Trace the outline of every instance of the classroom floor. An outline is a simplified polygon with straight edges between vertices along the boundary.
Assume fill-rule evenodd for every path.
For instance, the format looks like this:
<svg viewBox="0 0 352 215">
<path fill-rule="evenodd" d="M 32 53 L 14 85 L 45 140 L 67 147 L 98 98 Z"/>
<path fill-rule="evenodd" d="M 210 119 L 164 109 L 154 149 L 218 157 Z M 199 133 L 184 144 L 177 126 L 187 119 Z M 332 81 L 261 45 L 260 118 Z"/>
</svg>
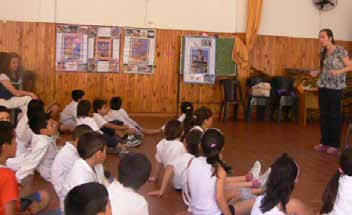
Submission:
<svg viewBox="0 0 352 215">
<path fill-rule="evenodd" d="M 295 189 L 294 196 L 299 198 L 316 211 L 318 211 L 321 205 L 321 199 L 322 193 L 331 176 L 334 174 L 338 167 L 338 158 L 333 156 L 322 154 L 314 151 L 313 146 L 319 143 L 320 133 L 318 123 L 309 124 L 305 127 L 291 122 L 286 122 L 279 124 L 275 122 L 259 121 L 254 120 L 249 123 L 242 121 L 238 121 L 234 122 L 229 120 L 225 123 L 220 122 L 214 118 L 214 127 L 220 128 L 224 132 L 226 139 L 224 151 L 224 160 L 228 162 L 233 168 L 235 175 L 241 175 L 245 174 L 255 160 L 260 160 L 265 169 L 280 155 L 285 152 L 294 157 L 300 166 L 300 171 L 299 182 Z M 170 185 L 168 192 L 162 198 L 146 196 L 149 206 L 151 215 L 173 215 L 185 209 L 180 192 L 176 193 Z M 153 163 L 157 143 L 163 137 L 160 135 L 147 135 L 144 144 L 137 148 L 132 149 L 132 151 L 146 153 Z M 32 181 L 23 189 L 23 193 L 28 193 L 34 190 L 41 189 L 47 189 L 53 196 L 55 194 L 51 185 L 36 175 Z M 143 126 L 149 128 L 159 128 L 168 118 L 139 117 L 134 117 Z M 116 174 L 117 170 L 118 160 L 117 156 L 109 155 L 104 165 L 112 174 Z M 148 183 L 142 187 L 140 192 L 144 194 L 158 187 L 153 183 Z M 50 204 L 50 208 L 58 207 L 58 201 L 56 196 Z"/>
</svg>

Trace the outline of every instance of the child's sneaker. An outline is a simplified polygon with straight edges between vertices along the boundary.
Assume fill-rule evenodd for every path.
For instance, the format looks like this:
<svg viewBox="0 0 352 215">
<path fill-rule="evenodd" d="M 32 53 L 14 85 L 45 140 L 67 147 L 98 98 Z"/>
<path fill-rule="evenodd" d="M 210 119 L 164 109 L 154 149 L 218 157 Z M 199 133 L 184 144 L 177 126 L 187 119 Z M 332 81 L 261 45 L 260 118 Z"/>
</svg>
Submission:
<svg viewBox="0 0 352 215">
<path fill-rule="evenodd" d="M 259 177 L 259 178 L 252 181 L 252 188 L 265 188 L 267 181 L 271 172 L 271 168 L 268 168 L 265 173 L 260 176 Z"/>
<path fill-rule="evenodd" d="M 258 179 L 259 176 L 261 171 L 261 163 L 259 161 L 255 161 L 254 165 L 252 167 L 249 171 L 247 175 L 246 176 L 246 181 L 251 181 L 255 179 Z"/>
<path fill-rule="evenodd" d="M 143 141 L 139 138 L 138 137 L 138 136 L 131 134 L 132 135 L 128 135 L 125 139 L 124 142 L 127 147 L 134 147 L 139 146 L 142 142 Z"/>
<path fill-rule="evenodd" d="M 271 168 L 269 167 L 264 174 L 263 174 L 257 179 L 260 181 L 261 185 L 262 189 L 263 188 L 265 187 L 268 180 L 269 176 L 271 172 Z"/>
</svg>

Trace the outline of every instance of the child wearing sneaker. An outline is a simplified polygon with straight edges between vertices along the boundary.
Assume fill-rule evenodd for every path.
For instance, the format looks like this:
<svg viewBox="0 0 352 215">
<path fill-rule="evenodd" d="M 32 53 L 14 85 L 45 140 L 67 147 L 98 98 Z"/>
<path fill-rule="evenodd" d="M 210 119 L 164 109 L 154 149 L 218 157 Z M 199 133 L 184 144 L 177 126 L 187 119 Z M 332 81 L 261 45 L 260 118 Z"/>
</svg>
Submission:
<svg viewBox="0 0 352 215">
<path fill-rule="evenodd" d="M 286 154 L 284 154 L 275 161 L 271 167 L 272 170 L 270 174 L 266 185 L 266 189 L 265 193 L 257 198 L 253 207 L 251 211 L 251 215 L 275 215 L 296 214 L 300 214 L 304 215 L 309 214 L 313 214 L 300 200 L 290 197 L 294 189 L 295 185 L 298 181 L 299 172 L 299 168 L 297 164 L 291 157 Z"/>
<path fill-rule="evenodd" d="M 108 152 L 117 153 L 121 151 L 119 147 L 120 143 L 122 142 L 120 138 L 112 134 L 104 133 L 101 130 L 94 118 L 90 117 L 91 103 L 87 100 L 82 100 L 78 103 L 77 110 L 77 126 L 80 125 L 87 125 L 94 131 L 104 134 L 104 136 L 107 141 Z"/>
<path fill-rule="evenodd" d="M 102 131 L 103 131 L 104 135 L 110 136 L 114 136 L 121 140 L 126 146 L 131 147 L 135 147 L 141 144 L 142 142 L 140 137 L 136 135 L 135 136 L 136 130 L 125 125 L 121 125 L 117 123 L 113 122 L 109 122 L 103 117 L 107 115 L 107 114 L 109 110 L 106 101 L 101 99 L 95 99 L 93 102 L 93 108 L 94 112 L 93 114 L 93 118 Z"/>
<path fill-rule="evenodd" d="M 185 173 L 186 182 L 182 189 L 185 196 L 187 197 L 189 204 L 188 210 L 194 215 L 207 214 L 214 214 L 218 215 L 222 214 L 226 215 L 237 214 L 244 214 L 249 213 L 253 205 L 254 201 L 253 199 L 243 201 L 230 205 L 228 201 L 229 199 L 225 192 L 225 188 L 227 173 L 231 169 L 224 161 L 220 159 L 222 150 L 224 145 L 224 137 L 221 131 L 213 128 L 209 128 L 203 133 L 201 140 L 201 155 L 192 159 L 189 163 Z"/>
</svg>

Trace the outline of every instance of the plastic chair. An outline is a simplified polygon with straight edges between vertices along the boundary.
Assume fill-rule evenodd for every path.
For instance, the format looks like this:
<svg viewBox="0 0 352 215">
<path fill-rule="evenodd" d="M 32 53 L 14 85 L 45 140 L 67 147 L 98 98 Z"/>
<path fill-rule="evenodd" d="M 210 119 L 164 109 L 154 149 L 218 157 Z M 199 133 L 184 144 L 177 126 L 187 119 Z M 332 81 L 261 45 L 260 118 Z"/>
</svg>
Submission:
<svg viewBox="0 0 352 215">
<path fill-rule="evenodd" d="M 277 111 L 278 112 L 277 121 L 281 123 L 284 108 L 291 108 L 294 114 L 296 122 L 298 122 L 298 108 L 299 110 L 298 101 L 298 97 L 295 89 L 293 85 L 294 81 L 294 79 L 290 77 L 284 76 L 276 76 L 271 79 L 271 88 L 272 86 L 271 95 L 271 99 L 272 103 L 271 110 L 271 119 L 274 119 L 274 115 Z M 287 114 L 288 116 L 288 111 Z"/>
<path fill-rule="evenodd" d="M 238 112 L 239 108 L 239 104 L 242 104 L 244 109 L 242 90 L 240 85 L 240 81 L 235 79 L 224 79 L 226 80 L 221 80 L 221 84 L 223 88 L 224 96 L 224 100 L 221 104 L 220 110 L 219 119 L 223 118 L 223 123 L 226 120 L 228 112 L 228 106 L 232 104 L 234 105 L 234 119 L 237 120 Z"/>
<path fill-rule="evenodd" d="M 265 118 L 265 114 L 266 112 L 270 112 L 270 97 L 262 96 L 256 96 L 251 94 L 250 91 L 251 88 L 256 85 L 263 82 L 268 82 L 266 79 L 260 76 L 255 76 L 248 78 L 246 81 L 247 93 L 247 97 L 246 120 L 249 121 L 251 120 L 253 108 L 255 106 L 257 107 L 258 115 L 259 118 Z"/>
</svg>

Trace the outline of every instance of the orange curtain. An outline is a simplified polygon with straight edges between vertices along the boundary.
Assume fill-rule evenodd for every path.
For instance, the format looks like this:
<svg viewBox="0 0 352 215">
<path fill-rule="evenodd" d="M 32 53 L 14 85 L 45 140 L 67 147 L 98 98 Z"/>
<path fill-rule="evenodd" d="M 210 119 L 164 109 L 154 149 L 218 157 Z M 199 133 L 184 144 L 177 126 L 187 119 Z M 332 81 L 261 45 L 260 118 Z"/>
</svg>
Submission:
<svg viewBox="0 0 352 215">
<path fill-rule="evenodd" d="M 249 52 L 254 46 L 257 34 L 258 33 L 261 19 L 262 12 L 263 0 L 248 0 L 248 12 L 247 21 L 246 40 L 246 45 Z"/>
<path fill-rule="evenodd" d="M 235 44 L 232 55 L 233 60 L 239 65 L 240 69 L 247 70 L 249 69 L 249 53 L 252 49 L 254 46 L 259 28 L 261 19 L 262 12 L 263 0 L 248 0 L 248 6 L 247 25 L 245 43 L 238 37 L 237 36 L 234 38 L 235 42 Z"/>
</svg>

